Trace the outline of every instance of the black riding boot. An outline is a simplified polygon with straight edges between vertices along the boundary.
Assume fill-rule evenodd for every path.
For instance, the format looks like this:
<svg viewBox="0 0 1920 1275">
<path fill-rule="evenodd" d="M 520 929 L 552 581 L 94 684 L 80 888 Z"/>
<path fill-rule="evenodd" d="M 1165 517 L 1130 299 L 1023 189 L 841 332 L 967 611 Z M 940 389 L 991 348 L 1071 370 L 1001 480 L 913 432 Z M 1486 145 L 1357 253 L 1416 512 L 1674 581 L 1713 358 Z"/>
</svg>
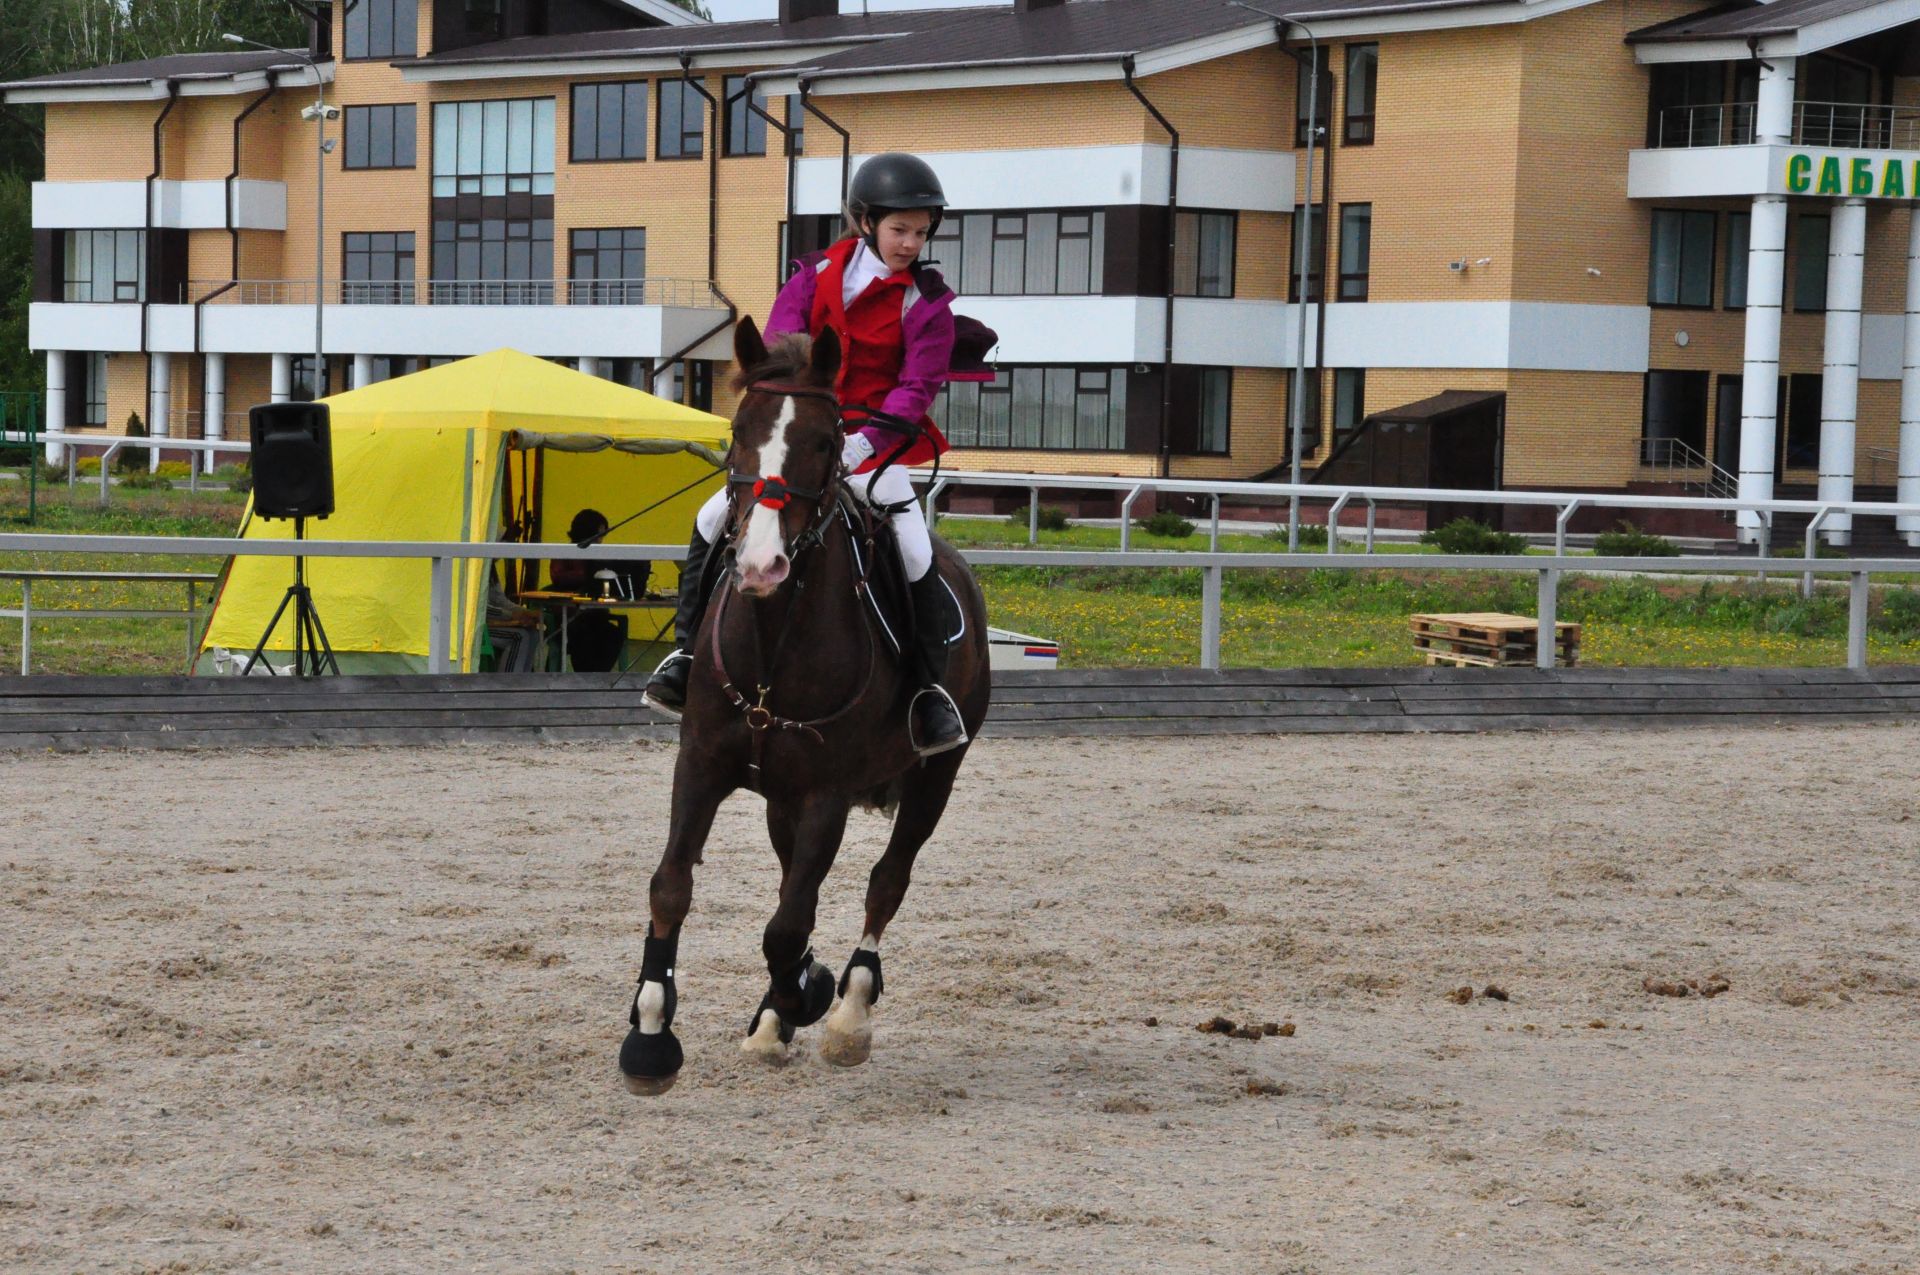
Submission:
<svg viewBox="0 0 1920 1275">
<path fill-rule="evenodd" d="M 688 682 L 694 659 L 695 643 L 706 603 L 704 584 L 707 560 L 712 548 L 696 528 L 689 542 L 687 558 L 682 565 L 674 627 L 677 646 L 654 671 L 645 687 L 644 698 L 649 705 L 677 718 L 685 704 Z"/>
<path fill-rule="evenodd" d="M 968 743 L 968 736 L 956 704 L 943 686 L 948 660 L 947 636 L 952 632 L 953 622 L 948 591 L 937 570 L 932 570 L 911 585 L 920 686 L 910 705 L 909 736 L 920 757 L 930 756 Z"/>
</svg>

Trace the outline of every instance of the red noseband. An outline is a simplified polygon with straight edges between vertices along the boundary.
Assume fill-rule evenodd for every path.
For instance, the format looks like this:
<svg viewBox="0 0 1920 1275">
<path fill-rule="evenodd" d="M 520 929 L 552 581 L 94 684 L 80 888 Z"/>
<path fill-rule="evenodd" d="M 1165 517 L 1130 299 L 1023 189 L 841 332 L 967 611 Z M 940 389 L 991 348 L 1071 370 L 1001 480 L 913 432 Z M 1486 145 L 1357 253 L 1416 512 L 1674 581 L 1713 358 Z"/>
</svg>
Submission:
<svg viewBox="0 0 1920 1275">
<path fill-rule="evenodd" d="M 783 478 L 777 475 L 768 475 L 754 481 L 751 491 L 753 498 L 763 507 L 778 511 L 784 510 L 791 496 L 791 491 Z"/>
</svg>

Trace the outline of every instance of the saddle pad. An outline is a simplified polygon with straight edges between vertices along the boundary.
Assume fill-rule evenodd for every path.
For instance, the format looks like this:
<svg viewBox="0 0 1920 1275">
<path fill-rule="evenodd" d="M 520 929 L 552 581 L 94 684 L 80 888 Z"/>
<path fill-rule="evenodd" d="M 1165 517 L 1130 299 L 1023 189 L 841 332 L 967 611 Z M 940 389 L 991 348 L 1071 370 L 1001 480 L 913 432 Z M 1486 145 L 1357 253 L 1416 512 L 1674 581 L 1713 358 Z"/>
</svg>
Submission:
<svg viewBox="0 0 1920 1275">
<path fill-rule="evenodd" d="M 873 549 L 875 562 L 869 575 L 870 587 L 866 595 L 869 607 L 890 650 L 898 657 L 913 631 L 913 618 L 910 594 L 893 530 L 889 523 L 883 523 L 875 537 Z M 947 642 L 950 647 L 965 635 L 964 613 L 950 583 L 943 576 L 941 582 L 949 597 Z M 856 573 L 866 573 L 864 537 L 850 512 L 843 505 L 838 514 L 848 532 L 854 556 Z"/>
</svg>

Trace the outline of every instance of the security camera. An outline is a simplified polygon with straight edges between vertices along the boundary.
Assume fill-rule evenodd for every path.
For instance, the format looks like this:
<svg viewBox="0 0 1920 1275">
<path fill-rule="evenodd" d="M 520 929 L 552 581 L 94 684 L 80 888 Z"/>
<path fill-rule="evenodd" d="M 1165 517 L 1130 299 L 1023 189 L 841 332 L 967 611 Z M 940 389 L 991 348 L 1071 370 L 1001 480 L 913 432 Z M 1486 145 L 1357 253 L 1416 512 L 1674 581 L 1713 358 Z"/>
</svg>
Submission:
<svg viewBox="0 0 1920 1275">
<path fill-rule="evenodd" d="M 1467 267 L 1467 260 L 1463 258 L 1448 262 L 1448 269 L 1453 272 L 1463 272 Z"/>
<path fill-rule="evenodd" d="M 1492 257 L 1484 257 L 1475 261 L 1473 265 L 1483 267 L 1492 263 Z"/>
<path fill-rule="evenodd" d="M 1602 273 L 1600 268 L 1590 266 L 1586 268 L 1586 273 L 1590 276 L 1598 278 Z"/>
</svg>

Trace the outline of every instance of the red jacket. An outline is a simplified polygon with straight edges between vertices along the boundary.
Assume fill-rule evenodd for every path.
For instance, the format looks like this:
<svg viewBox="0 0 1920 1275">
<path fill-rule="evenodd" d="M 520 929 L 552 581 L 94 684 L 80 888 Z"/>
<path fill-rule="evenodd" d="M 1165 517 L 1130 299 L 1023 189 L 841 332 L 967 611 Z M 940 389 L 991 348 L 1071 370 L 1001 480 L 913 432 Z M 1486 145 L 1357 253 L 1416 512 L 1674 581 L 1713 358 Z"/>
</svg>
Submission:
<svg viewBox="0 0 1920 1275">
<path fill-rule="evenodd" d="M 946 380 L 953 349 L 952 294 L 934 268 L 917 265 L 872 282 L 849 306 L 844 303 L 844 273 L 860 240 L 849 238 L 796 262 L 797 271 L 783 288 L 767 324 L 768 339 L 802 329 L 815 338 L 828 329 L 837 333 L 844 355 L 836 387 L 842 405 L 870 407 L 920 422 L 923 432 L 898 463 L 918 464 L 949 450 L 950 445 L 925 412 Z M 902 435 L 879 424 L 856 425 L 856 431 L 866 435 L 878 454 L 861 469 L 872 468 L 902 442 Z"/>
</svg>

